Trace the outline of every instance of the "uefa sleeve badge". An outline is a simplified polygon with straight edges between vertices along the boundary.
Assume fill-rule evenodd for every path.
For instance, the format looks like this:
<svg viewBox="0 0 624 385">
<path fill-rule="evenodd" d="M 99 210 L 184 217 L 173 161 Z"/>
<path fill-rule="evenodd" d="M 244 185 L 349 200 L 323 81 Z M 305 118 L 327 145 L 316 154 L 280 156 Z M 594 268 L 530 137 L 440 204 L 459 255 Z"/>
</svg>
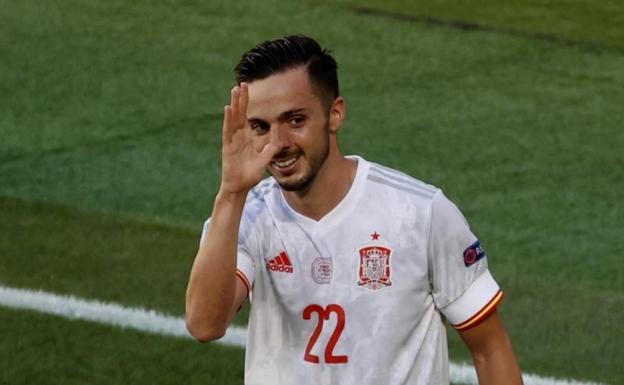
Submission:
<svg viewBox="0 0 624 385">
<path fill-rule="evenodd" d="M 463 257 L 465 266 L 468 267 L 472 265 L 481 259 L 485 257 L 485 253 L 478 240 L 477 240 L 463 252 Z"/>
</svg>

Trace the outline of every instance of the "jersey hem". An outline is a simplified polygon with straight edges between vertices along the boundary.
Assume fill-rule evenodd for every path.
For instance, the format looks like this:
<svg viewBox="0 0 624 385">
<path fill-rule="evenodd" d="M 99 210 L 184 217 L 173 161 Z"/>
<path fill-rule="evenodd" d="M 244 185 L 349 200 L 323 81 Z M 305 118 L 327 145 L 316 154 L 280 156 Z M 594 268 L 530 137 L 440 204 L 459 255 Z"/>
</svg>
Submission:
<svg viewBox="0 0 624 385">
<path fill-rule="evenodd" d="M 249 282 L 249 281 L 245 275 L 241 270 L 237 269 L 236 271 L 236 275 L 242 282 L 246 288 L 247 290 L 247 295 L 248 297 L 251 291 L 251 286 Z"/>
<path fill-rule="evenodd" d="M 453 325 L 454 328 L 459 331 L 466 330 L 477 325 L 487 318 L 491 314 L 496 310 L 498 305 L 501 303 L 504 297 L 504 293 L 499 289 L 498 293 L 489 301 L 487 305 L 482 308 L 479 312 L 472 317 L 466 321 L 462 323 L 457 325 Z"/>
<path fill-rule="evenodd" d="M 481 313 L 501 291 L 499 286 L 487 269 L 472 282 L 470 286 L 466 289 L 464 293 L 444 308 L 441 309 L 442 312 L 452 325 L 463 325 Z"/>
</svg>

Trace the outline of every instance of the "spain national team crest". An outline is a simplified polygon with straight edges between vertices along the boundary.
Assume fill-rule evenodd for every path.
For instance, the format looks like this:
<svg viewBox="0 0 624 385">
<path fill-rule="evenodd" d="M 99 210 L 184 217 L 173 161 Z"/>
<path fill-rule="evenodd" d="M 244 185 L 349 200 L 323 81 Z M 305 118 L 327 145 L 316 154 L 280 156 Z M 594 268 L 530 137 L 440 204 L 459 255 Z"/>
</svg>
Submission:
<svg viewBox="0 0 624 385">
<path fill-rule="evenodd" d="M 392 251 L 390 248 L 379 245 L 366 246 L 359 249 L 360 264 L 359 269 L 359 277 L 358 286 L 362 286 L 372 290 L 378 290 L 392 285 L 391 278 L 391 268 L 390 259 Z"/>
</svg>

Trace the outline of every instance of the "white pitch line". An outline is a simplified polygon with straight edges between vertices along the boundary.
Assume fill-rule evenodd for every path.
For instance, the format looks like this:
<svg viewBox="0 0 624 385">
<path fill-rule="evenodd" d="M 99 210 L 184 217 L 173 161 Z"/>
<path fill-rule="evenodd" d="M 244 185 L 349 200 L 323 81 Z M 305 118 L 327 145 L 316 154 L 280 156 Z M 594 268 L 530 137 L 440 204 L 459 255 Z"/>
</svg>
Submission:
<svg viewBox="0 0 624 385">
<path fill-rule="evenodd" d="M 47 292 L 12 288 L 0 285 L 0 306 L 18 309 L 30 310 L 71 319 L 92 321 L 97 323 L 113 325 L 155 334 L 187 338 L 192 338 L 188 332 L 183 318 L 164 314 L 151 310 L 127 307 L 112 303 L 105 303 L 94 300 L 86 300 L 71 296 L 59 295 Z M 450 363 L 450 382 L 474 385 L 478 385 L 476 374 L 473 366 L 462 363 Z M 524 373 L 523 377 L 525 385 L 607 385 L 594 382 L 585 382 L 567 379 L 558 379 Z M 234 346 L 245 347 L 246 337 L 246 328 L 231 326 L 223 337 L 217 343 Z"/>
<path fill-rule="evenodd" d="M 155 334 L 188 338 L 193 338 L 186 329 L 184 318 L 163 314 L 153 310 L 125 307 L 112 303 L 105 303 L 94 300 L 87 300 L 40 291 L 17 289 L 0 285 L 0 305 L 11 308 L 30 310 L 60 316 L 65 318 L 91 321 L 103 324 L 108 324 Z M 227 331 L 225 336 L 218 341 L 223 344 L 245 347 L 246 329 L 239 327 L 230 327 Z"/>
</svg>

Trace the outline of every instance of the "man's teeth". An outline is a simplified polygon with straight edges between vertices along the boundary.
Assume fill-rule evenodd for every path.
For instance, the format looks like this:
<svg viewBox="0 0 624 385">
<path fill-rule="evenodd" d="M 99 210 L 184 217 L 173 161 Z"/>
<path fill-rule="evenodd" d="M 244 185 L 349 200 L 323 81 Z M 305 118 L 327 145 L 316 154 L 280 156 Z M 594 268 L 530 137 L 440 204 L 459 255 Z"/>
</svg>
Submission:
<svg viewBox="0 0 624 385">
<path fill-rule="evenodd" d="M 295 157 L 282 161 L 275 161 L 274 163 L 276 166 L 281 168 L 286 167 L 294 163 L 298 158 L 298 156 L 295 156 Z"/>
</svg>

